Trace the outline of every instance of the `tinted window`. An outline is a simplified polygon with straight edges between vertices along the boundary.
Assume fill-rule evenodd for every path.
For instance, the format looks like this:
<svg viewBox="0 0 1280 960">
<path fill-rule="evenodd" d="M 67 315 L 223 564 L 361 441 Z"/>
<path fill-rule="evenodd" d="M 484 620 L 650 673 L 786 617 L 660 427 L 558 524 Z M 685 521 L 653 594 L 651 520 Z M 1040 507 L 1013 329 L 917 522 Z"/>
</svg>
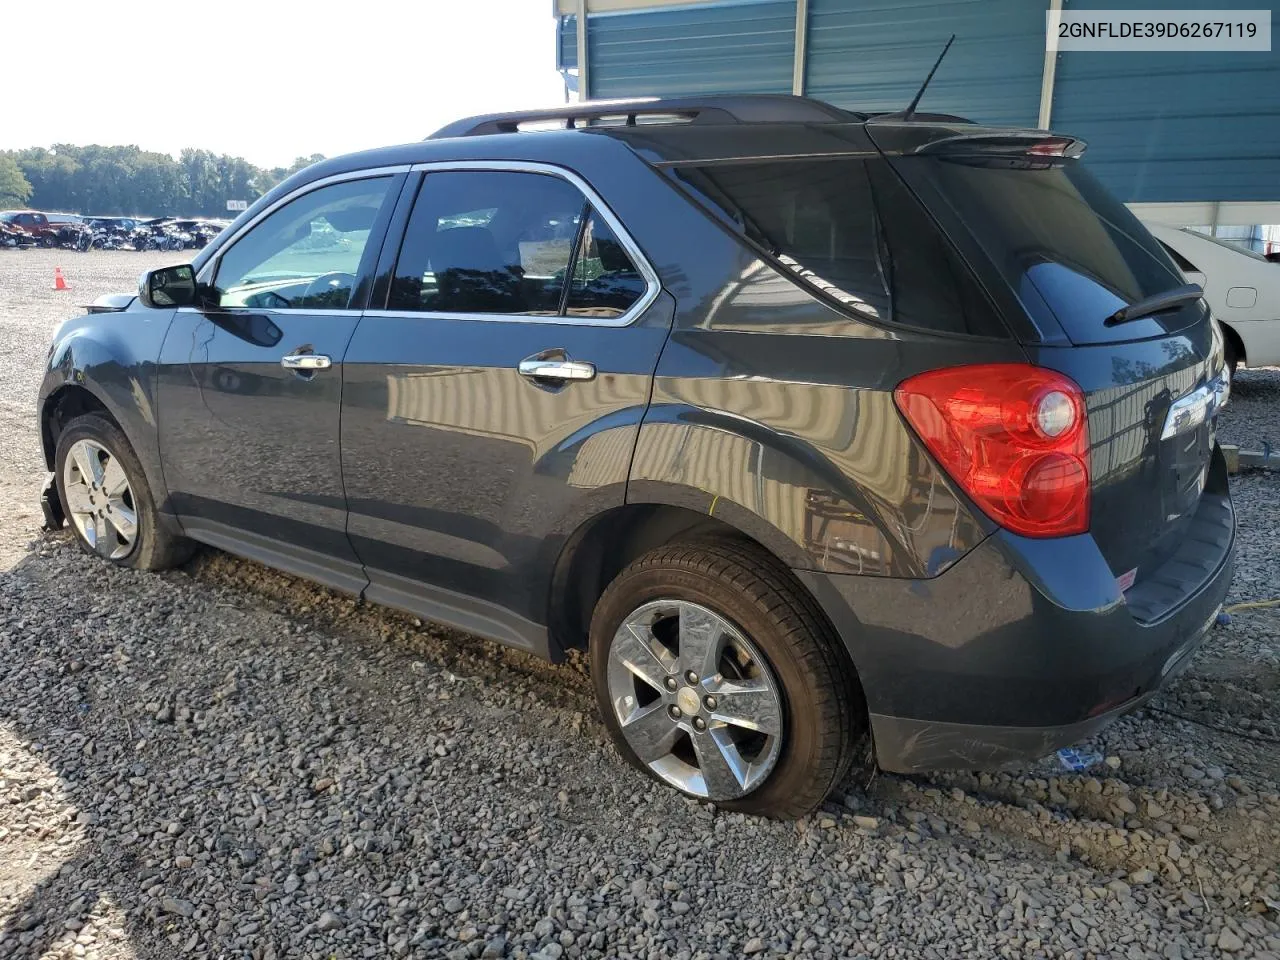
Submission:
<svg viewBox="0 0 1280 960">
<path fill-rule="evenodd" d="M 592 210 L 584 227 L 569 290 L 566 313 L 570 316 L 601 318 L 622 316 L 646 291 L 646 282 L 621 243 L 599 213 Z"/>
<path fill-rule="evenodd" d="M 1074 343 L 1099 342 L 1151 334 L 1150 329 L 1132 325 L 1105 327 L 1103 321 L 1121 307 L 1185 283 L 1160 244 L 1122 203 L 1108 193 L 1078 161 L 1051 161 L 1021 157 L 981 158 L 905 157 L 894 161 L 910 181 L 916 177 L 928 178 L 940 189 L 951 209 L 939 216 L 955 216 L 955 229 L 968 230 L 1034 320 L 1041 320 L 1046 307 Z M 1193 305 L 1151 319 L 1169 331 L 1199 318 L 1201 308 Z"/>
<path fill-rule="evenodd" d="M 389 190 L 391 178 L 383 177 L 342 182 L 311 191 L 275 210 L 234 243 L 221 257 L 214 283 L 219 305 L 270 308 L 344 309 L 349 308 L 372 226 Z"/>
<path fill-rule="evenodd" d="M 875 194 L 879 222 L 889 254 L 884 260 L 891 295 L 892 319 L 895 323 L 930 330 L 991 337 L 1009 337 L 1008 330 L 972 274 L 918 201 L 884 161 L 868 163 Z"/>
<path fill-rule="evenodd" d="M 978 285 L 924 209 L 884 162 L 838 158 L 823 160 L 791 160 L 762 163 L 738 163 L 679 168 L 678 175 L 697 194 L 723 212 L 747 238 L 804 281 L 868 319 L 946 332 L 1003 337 L 1008 334 Z"/>
<path fill-rule="evenodd" d="M 560 312 L 573 249 L 587 202 L 577 188 L 560 177 L 533 173 L 494 171 L 431 172 L 425 177 L 407 227 L 388 304 L 390 309 L 455 313 L 515 314 L 557 316 Z"/>
<path fill-rule="evenodd" d="M 718 207 L 752 241 L 789 270 L 850 309 L 882 319 L 888 316 L 888 293 L 880 262 L 880 245 L 865 165 L 859 160 L 804 160 L 721 164 L 676 168 L 675 174 L 698 195 Z"/>
</svg>

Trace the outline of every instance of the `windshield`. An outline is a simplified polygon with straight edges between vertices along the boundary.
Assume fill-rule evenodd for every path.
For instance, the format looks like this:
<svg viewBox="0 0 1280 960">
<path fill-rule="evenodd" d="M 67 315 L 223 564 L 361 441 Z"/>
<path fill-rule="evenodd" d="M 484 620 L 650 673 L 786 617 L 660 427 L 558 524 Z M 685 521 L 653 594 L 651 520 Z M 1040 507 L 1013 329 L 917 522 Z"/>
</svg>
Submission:
<svg viewBox="0 0 1280 960">
<path fill-rule="evenodd" d="M 1183 285 L 1185 281 L 1164 249 L 1121 202 L 1107 192 L 1078 161 L 1043 162 L 1014 157 L 946 158 L 916 156 L 897 161 L 907 177 L 929 177 L 951 207 L 953 229 L 967 229 L 1038 326 L 1051 330 L 1055 321 L 1075 344 L 1154 335 L 1191 323 L 1200 313 L 1193 305 L 1161 316 L 1158 329 L 1149 325 L 1106 328 L 1102 322 L 1124 306 Z"/>
</svg>

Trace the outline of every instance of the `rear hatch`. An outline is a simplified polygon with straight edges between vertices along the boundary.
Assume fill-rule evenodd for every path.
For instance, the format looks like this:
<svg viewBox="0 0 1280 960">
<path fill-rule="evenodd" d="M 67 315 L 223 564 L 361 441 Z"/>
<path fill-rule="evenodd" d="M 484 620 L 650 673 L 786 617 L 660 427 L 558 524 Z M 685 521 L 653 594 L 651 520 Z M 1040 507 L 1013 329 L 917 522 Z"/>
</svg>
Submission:
<svg viewBox="0 0 1280 960">
<path fill-rule="evenodd" d="M 1204 302 L 1195 298 L 1166 311 L 1117 323 L 1106 322 L 1122 308 L 1186 283 L 1164 250 L 1124 205 L 1109 194 L 1076 159 L 1084 144 L 1041 134 L 1011 135 L 980 131 L 930 144 L 890 161 L 939 221 L 1005 312 L 1033 362 L 1069 375 L 1085 392 L 1089 417 L 1092 534 L 1123 588 L 1158 568 L 1181 545 L 1200 505 L 1214 448 L 1214 414 L 1225 398 L 1220 336 Z"/>
</svg>

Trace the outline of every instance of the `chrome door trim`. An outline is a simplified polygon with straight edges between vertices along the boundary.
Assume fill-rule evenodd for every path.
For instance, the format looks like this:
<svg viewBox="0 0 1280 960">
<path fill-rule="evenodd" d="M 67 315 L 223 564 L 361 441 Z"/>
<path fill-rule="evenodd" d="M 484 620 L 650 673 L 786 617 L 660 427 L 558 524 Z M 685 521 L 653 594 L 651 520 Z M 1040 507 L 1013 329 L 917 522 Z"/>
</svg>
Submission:
<svg viewBox="0 0 1280 960">
<path fill-rule="evenodd" d="M 177 307 L 177 313 L 192 313 L 207 314 L 211 313 L 230 314 L 289 315 L 303 315 L 314 316 L 318 314 L 328 317 L 348 317 L 357 318 L 363 315 L 363 311 L 355 309 L 324 310 L 311 308 L 262 308 L 234 305 L 235 306 L 201 308 L 192 306 Z"/>
<path fill-rule="evenodd" d="M 226 250 L 232 246 L 249 230 L 282 206 L 316 189 L 336 183 L 354 180 L 396 175 L 410 172 L 410 164 L 400 164 L 354 170 L 327 176 L 302 185 L 268 205 L 239 227 L 220 244 L 214 254 L 202 267 L 196 278 L 199 283 L 211 283 L 216 273 L 216 269 Z M 360 311 L 354 311 L 358 316 Z"/>
<path fill-rule="evenodd" d="M 542 162 L 507 160 L 457 160 L 416 163 L 411 166 L 411 172 L 436 172 L 473 170 L 532 173 L 559 177 L 575 186 L 608 225 L 633 261 L 646 283 L 646 291 L 626 312 L 614 318 L 594 318 L 552 315 L 457 313 L 449 312 L 372 309 L 364 311 L 364 316 L 412 319 L 429 318 L 615 327 L 629 326 L 650 307 L 660 292 L 661 286 L 656 270 L 614 213 L 599 194 L 578 174 L 564 167 Z"/>
<path fill-rule="evenodd" d="M 621 327 L 630 325 L 639 314 L 634 309 L 616 318 L 583 318 L 570 316 L 527 314 L 490 314 L 431 311 L 383 310 L 365 310 L 363 316 L 371 318 L 464 320 L 468 321 L 518 323 L 535 323 L 547 325 Z"/>
</svg>

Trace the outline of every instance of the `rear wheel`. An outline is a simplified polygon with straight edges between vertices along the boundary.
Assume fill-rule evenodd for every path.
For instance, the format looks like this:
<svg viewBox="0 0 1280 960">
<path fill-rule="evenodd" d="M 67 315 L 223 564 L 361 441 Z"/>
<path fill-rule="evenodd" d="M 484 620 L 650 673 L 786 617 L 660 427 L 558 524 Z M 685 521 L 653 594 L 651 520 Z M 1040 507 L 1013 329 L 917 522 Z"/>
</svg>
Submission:
<svg viewBox="0 0 1280 960">
<path fill-rule="evenodd" d="M 847 772 L 866 717 L 860 692 L 839 641 L 791 573 L 766 554 L 744 543 L 711 542 L 672 545 L 655 550 L 629 565 L 607 588 L 595 609 L 590 634 L 591 673 L 606 725 L 623 755 L 641 770 L 689 795 L 733 810 L 776 817 L 799 817 L 815 809 Z"/>
<path fill-rule="evenodd" d="M 124 435 L 114 423 L 95 413 L 73 419 L 60 434 L 56 448 L 55 481 L 64 512 L 81 546 L 87 551 L 118 565 L 148 570 L 164 569 L 186 561 L 194 550 L 194 543 L 170 532 L 161 524 L 140 463 Z"/>
</svg>

